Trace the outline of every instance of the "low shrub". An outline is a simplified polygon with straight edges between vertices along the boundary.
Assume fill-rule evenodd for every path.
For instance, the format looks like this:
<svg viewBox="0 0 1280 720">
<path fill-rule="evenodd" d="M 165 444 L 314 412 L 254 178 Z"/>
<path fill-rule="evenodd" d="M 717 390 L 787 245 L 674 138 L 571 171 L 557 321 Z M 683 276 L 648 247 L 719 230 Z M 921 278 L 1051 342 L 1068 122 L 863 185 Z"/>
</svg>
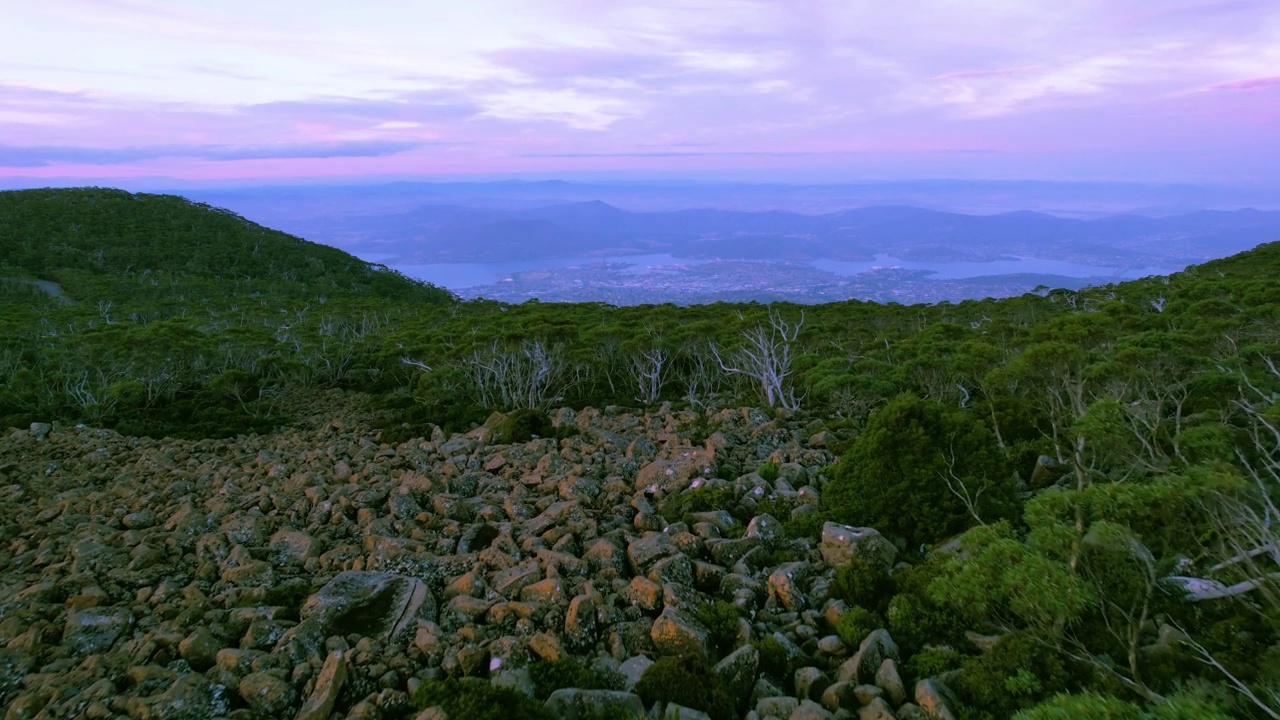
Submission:
<svg viewBox="0 0 1280 720">
<path fill-rule="evenodd" d="M 495 429 L 495 442 L 499 444 L 508 444 L 528 442 L 535 437 L 552 437 L 556 432 L 549 417 L 543 411 L 531 409 L 519 409 L 506 414 Z"/>
<path fill-rule="evenodd" d="M 705 662 L 694 657 L 662 657 L 646 669 L 636 686 L 635 691 L 647 707 L 657 702 L 673 703 L 705 712 L 714 720 L 728 720 L 739 716 L 735 704 L 726 687 L 713 676 Z"/>
<path fill-rule="evenodd" d="M 711 602 L 705 602 L 697 606 L 694 610 L 694 616 L 710 633 L 710 641 L 713 647 L 721 654 L 725 653 L 732 649 L 737 637 L 739 614 L 737 609 L 732 603 L 722 600 L 718 600 Z"/>
<path fill-rule="evenodd" d="M 729 508 L 734 503 L 734 496 L 731 488 L 720 486 L 703 485 L 668 499 L 662 509 L 663 516 L 670 522 L 680 522 L 686 514 L 697 512 L 705 512 Z"/>
<path fill-rule="evenodd" d="M 494 686 L 489 681 L 477 678 L 450 679 L 422 682 L 411 699 L 417 708 L 422 709 L 439 706 L 451 718 L 466 718 L 470 720 L 555 720 L 542 703 L 509 688 Z"/>
<path fill-rule="evenodd" d="M 779 476 L 780 468 L 778 464 L 774 462 L 764 462 L 758 466 L 757 473 L 765 480 L 771 483 L 776 481 Z"/>
<path fill-rule="evenodd" d="M 909 676 L 920 679 L 936 677 L 946 672 L 960 668 L 964 656 L 950 646 L 927 646 L 911 656 L 905 665 Z"/>
<path fill-rule="evenodd" d="M 965 704 L 975 708 L 982 708 L 998 717 L 1007 717 L 1060 693 L 1075 690 L 1088 678 L 1058 654 L 1025 633 L 1013 633 L 1001 637 L 991 649 L 979 656 L 964 659 L 961 664 L 961 671 L 954 684 L 954 689 Z"/>
<path fill-rule="evenodd" d="M 539 700 L 544 700 L 556 690 L 564 688 L 619 690 L 623 688 L 624 680 L 620 673 L 602 671 L 577 658 L 566 658 L 560 660 L 531 663 L 528 668 L 534 687 L 534 697 Z"/>
<path fill-rule="evenodd" d="M 895 591 L 895 585 L 885 568 L 877 566 L 860 557 L 853 557 L 850 562 L 839 568 L 831 588 L 833 596 L 841 599 L 851 606 L 861 606 L 879 613 L 885 612 Z"/>
<path fill-rule="evenodd" d="M 836 633 L 843 643 L 850 648 L 857 648 L 868 634 L 875 630 L 884 626 L 884 620 L 879 614 L 855 604 L 842 614 L 837 624 Z"/>
</svg>

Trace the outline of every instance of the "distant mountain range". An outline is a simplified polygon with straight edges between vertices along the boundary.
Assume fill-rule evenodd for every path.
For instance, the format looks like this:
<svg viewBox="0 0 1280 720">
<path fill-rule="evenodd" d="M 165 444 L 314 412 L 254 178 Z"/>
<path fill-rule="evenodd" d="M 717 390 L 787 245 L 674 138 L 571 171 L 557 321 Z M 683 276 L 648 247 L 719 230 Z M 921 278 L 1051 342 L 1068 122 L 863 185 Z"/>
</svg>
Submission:
<svg viewBox="0 0 1280 720">
<path fill-rule="evenodd" d="M 1194 212 L 1167 217 L 1124 215 L 1084 220 L 1023 211 L 989 215 L 970 215 L 901 206 L 870 207 L 820 214 L 778 211 L 686 210 L 659 212 L 629 212 L 599 200 L 524 209 L 500 209 L 429 203 L 407 212 L 335 217 L 309 230 L 306 237 L 360 254 L 377 254 L 390 263 L 488 262 L 637 254 L 667 254 L 683 258 L 769 260 L 870 260 L 881 254 L 918 262 L 982 261 L 1011 256 L 1050 258 L 1106 266 L 1182 266 L 1247 250 L 1261 243 L 1280 238 L 1280 212 L 1251 210 Z"/>
</svg>

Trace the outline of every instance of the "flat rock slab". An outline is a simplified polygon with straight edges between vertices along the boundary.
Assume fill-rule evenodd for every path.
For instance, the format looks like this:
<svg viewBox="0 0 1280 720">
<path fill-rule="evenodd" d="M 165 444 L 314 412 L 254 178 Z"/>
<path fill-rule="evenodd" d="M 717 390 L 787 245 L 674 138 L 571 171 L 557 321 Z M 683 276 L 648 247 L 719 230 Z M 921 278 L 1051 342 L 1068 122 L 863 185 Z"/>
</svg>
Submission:
<svg viewBox="0 0 1280 720">
<path fill-rule="evenodd" d="M 324 630 L 326 635 L 345 635 L 353 633 L 390 640 L 409 630 L 420 616 L 432 620 L 436 613 L 435 599 L 421 580 L 387 572 L 343 571 L 306 601 L 299 612 L 301 619 L 316 621 Z"/>
</svg>

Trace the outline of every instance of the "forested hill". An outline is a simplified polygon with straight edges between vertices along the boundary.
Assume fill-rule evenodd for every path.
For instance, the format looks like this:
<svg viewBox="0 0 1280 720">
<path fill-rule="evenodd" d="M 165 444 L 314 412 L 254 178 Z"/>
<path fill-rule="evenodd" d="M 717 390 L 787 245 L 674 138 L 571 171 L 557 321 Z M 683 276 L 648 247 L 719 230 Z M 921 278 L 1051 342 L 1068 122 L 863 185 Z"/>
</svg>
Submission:
<svg viewBox="0 0 1280 720">
<path fill-rule="evenodd" d="M 262 293 L 303 298 L 325 295 L 369 295 L 413 301 L 448 301 L 449 293 L 363 261 L 340 250 L 257 225 L 228 211 L 169 195 L 133 194 L 116 189 L 84 188 L 0 192 L 0 276 L 32 277 L 60 283 L 72 297 L 118 300 L 118 295 L 159 295 L 174 292 L 199 292 L 207 294 Z"/>
<path fill-rule="evenodd" d="M 305 692 L 325 710 L 392 719 L 444 703 L 450 717 L 547 717 L 504 710 L 536 703 L 510 689 L 526 648 L 544 659 L 594 656 L 610 672 L 629 662 L 638 698 L 657 716 L 677 703 L 729 720 L 754 704 L 760 717 L 831 717 L 821 705 L 880 718 L 1215 720 L 1280 717 L 1280 281 L 1280 243 L 1165 276 L 1074 291 L 1055 288 L 1006 299 L 905 306 L 851 301 L 813 306 L 720 303 L 700 306 L 465 302 L 342 255 L 179 199 L 84 190 L 0 194 L 0 317 L 0 430 L 0 526 L 0 610 L 0 703 L 60 718 L 84 711 L 165 717 L 199 691 L 203 716 L 290 717 Z M 533 663 L 551 688 L 614 687 L 574 665 Z M 415 610 L 346 580 L 390 581 L 381 571 L 405 574 Z M 315 671 L 345 657 L 351 644 L 349 686 L 322 692 Z M 431 621 L 402 637 L 394 629 L 427 606 Z M 259 650 L 253 670 L 221 659 Z M 49 682 L 85 689 L 83 695 L 44 693 Z M 103 705 L 116 692 L 155 697 Z M 71 660 L 110 647 L 110 661 Z M 33 281 L 60 283 L 69 303 Z M 131 669 L 118 685 L 102 672 Z"/>
</svg>

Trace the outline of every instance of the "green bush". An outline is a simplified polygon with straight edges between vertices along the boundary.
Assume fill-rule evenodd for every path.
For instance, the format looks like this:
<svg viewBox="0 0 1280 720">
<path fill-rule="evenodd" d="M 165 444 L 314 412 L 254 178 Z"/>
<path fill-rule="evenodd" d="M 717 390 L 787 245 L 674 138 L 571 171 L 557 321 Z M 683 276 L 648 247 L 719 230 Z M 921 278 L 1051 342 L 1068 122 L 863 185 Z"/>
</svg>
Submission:
<svg viewBox="0 0 1280 720">
<path fill-rule="evenodd" d="M 555 435 L 555 429 L 546 413 L 539 410 L 529 409 L 517 409 L 505 415 L 502 420 L 495 429 L 494 441 L 498 444 L 510 444 L 527 442 L 535 437 L 551 437 Z"/>
<path fill-rule="evenodd" d="M 470 720 L 555 720 L 542 703 L 509 688 L 494 686 L 487 680 L 476 678 L 450 679 L 423 682 L 411 698 L 418 710 L 439 706 L 452 718 L 466 718 Z"/>
<path fill-rule="evenodd" d="M 886 610 L 895 590 L 895 586 L 886 569 L 875 565 L 860 557 L 854 557 L 850 562 L 839 568 L 831 588 L 833 596 L 843 600 L 851 606 L 862 606 L 873 610 L 878 613 Z"/>
<path fill-rule="evenodd" d="M 961 665 L 962 671 L 952 686 L 965 705 L 986 710 L 998 717 L 1006 717 L 1061 693 L 1078 689 L 1087 678 L 1079 669 L 1065 661 L 1060 655 L 1025 633 L 1011 633 L 1000 638 L 991 649 L 979 656 L 965 659 Z"/>
<path fill-rule="evenodd" d="M 556 690 L 565 688 L 621 690 L 625 680 L 618 672 L 606 672 L 592 666 L 577 658 L 566 658 L 560 660 L 531 663 L 528 668 L 534 687 L 535 699 L 544 700 Z"/>
<path fill-rule="evenodd" d="M 910 655 L 923 646 L 942 644 L 961 647 L 966 645 L 965 631 L 974 625 L 975 619 L 968 617 L 952 608 L 942 606 L 929 596 L 927 588 L 939 571 L 931 562 L 897 570 L 892 577 L 899 591 L 890 601 L 885 614 L 891 635 L 903 651 Z"/>
<path fill-rule="evenodd" d="M 688 513 L 714 511 L 728 508 L 735 502 L 732 488 L 721 486 L 703 485 L 667 499 L 665 504 L 662 508 L 662 515 L 670 522 L 680 522 Z"/>
<path fill-rule="evenodd" d="M 759 654 L 759 669 L 761 673 L 781 682 L 785 685 L 790 683 L 792 670 L 791 663 L 787 650 L 778 640 L 770 635 L 753 642 Z"/>
<path fill-rule="evenodd" d="M 700 603 L 694 610 L 694 616 L 701 624 L 709 630 L 711 644 L 721 654 L 725 653 L 732 649 L 737 637 L 739 622 L 739 614 L 737 609 L 732 603 L 722 600 Z"/>
<path fill-rule="evenodd" d="M 960 653 L 950 646 L 928 646 L 911 655 L 905 666 L 909 675 L 914 678 L 927 678 L 936 677 L 946 672 L 959 668 L 964 657 Z"/>
<path fill-rule="evenodd" d="M 783 528 L 785 536 L 791 539 L 807 538 L 817 541 L 820 537 L 823 524 L 829 520 L 829 516 L 823 511 L 813 511 L 799 514 L 783 521 Z"/>
<path fill-rule="evenodd" d="M 771 483 L 776 481 L 779 476 L 780 468 L 778 464 L 774 462 L 764 462 L 758 466 L 757 473 L 765 480 Z"/>
<path fill-rule="evenodd" d="M 737 709 L 726 687 L 713 676 L 704 661 L 692 657 L 662 657 L 646 669 L 636 686 L 635 691 L 647 707 L 657 702 L 674 703 L 693 709 L 705 712 L 715 720 L 727 720 L 738 717 Z"/>
<path fill-rule="evenodd" d="M 1007 463 L 997 448 L 995 437 L 974 413 L 956 410 L 910 395 L 901 395 L 871 415 L 864 431 L 838 464 L 834 479 L 826 486 L 821 501 L 837 522 L 873 527 L 888 535 L 902 538 L 910 549 L 957 534 L 973 524 L 973 519 L 961 499 L 947 487 L 947 479 L 964 483 L 984 521 L 990 522 L 1014 515 L 1019 507 L 1016 487 Z"/>
<path fill-rule="evenodd" d="M 875 630 L 884 626 L 884 621 L 879 614 L 858 605 L 853 605 L 839 619 L 836 629 L 836 634 L 848 648 L 857 648 L 868 634 Z"/>
</svg>

